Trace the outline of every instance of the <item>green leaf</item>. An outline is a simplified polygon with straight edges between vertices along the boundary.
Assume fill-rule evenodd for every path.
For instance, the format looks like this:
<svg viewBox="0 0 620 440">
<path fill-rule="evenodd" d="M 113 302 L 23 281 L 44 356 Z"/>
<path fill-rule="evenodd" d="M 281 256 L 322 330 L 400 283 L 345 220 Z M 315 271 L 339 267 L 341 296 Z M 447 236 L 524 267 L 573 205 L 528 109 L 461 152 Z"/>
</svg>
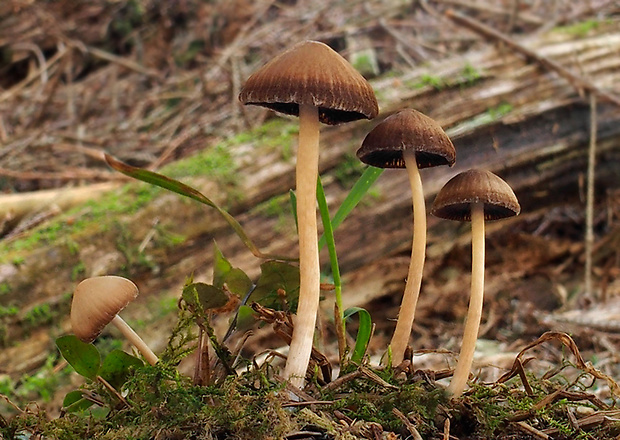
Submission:
<svg viewBox="0 0 620 440">
<path fill-rule="evenodd" d="M 144 366 L 143 361 L 121 350 L 115 349 L 107 355 L 103 362 L 99 375 L 119 391 L 120 389 L 130 375 L 133 369 Z"/>
<path fill-rule="evenodd" d="M 327 244 L 333 278 L 335 299 L 339 316 L 336 317 L 336 322 L 338 326 L 339 345 L 346 345 L 345 332 L 345 323 L 343 315 L 342 290 L 342 285 L 340 275 L 339 266 L 334 237 L 332 223 L 330 219 L 329 211 L 323 186 L 319 175 L 317 182 L 317 200 L 324 231 L 324 237 Z M 339 351 L 343 356 L 346 351 L 346 347 L 339 347 Z"/>
<path fill-rule="evenodd" d="M 63 410 L 67 413 L 72 413 L 84 411 L 92 406 L 93 402 L 84 398 L 82 391 L 75 390 L 66 394 L 62 404 Z"/>
<path fill-rule="evenodd" d="M 79 374 L 89 379 L 94 380 L 98 373 L 100 367 L 101 361 L 100 353 L 94 345 L 83 342 L 73 335 L 66 335 L 56 339 L 56 344 L 62 355 L 65 359 L 75 370 Z"/>
<path fill-rule="evenodd" d="M 242 331 L 250 329 L 256 321 L 253 309 L 247 305 L 240 305 L 237 315 L 237 321 L 236 326 L 237 330 Z"/>
<path fill-rule="evenodd" d="M 351 355 L 351 361 L 359 364 L 362 362 L 368 346 L 372 332 L 372 322 L 371 317 L 368 311 L 359 307 L 354 307 L 347 309 L 344 313 L 344 318 L 347 319 L 357 313 L 359 320 L 359 326 L 357 334 L 355 346 Z"/>
<path fill-rule="evenodd" d="M 291 188 L 289 191 L 289 198 L 290 200 L 292 213 L 295 221 L 296 230 L 298 233 L 298 223 L 297 206 L 297 202 L 296 193 Z"/>
<path fill-rule="evenodd" d="M 354 185 L 349 193 L 337 211 L 332 220 L 332 224 L 333 230 L 336 230 L 342 222 L 358 204 L 371 186 L 382 173 L 384 169 L 369 166 Z M 324 234 L 319 241 L 319 250 L 326 244 L 326 238 Z"/>
<path fill-rule="evenodd" d="M 230 262 L 224 257 L 221 251 L 217 245 L 214 240 L 214 258 L 213 281 L 213 285 L 219 288 L 222 288 L 225 281 L 226 275 L 232 270 L 232 266 Z"/>
<path fill-rule="evenodd" d="M 135 179 L 163 188 L 192 199 L 215 209 L 224 219 L 237 234 L 249 250 L 258 258 L 269 259 L 269 258 L 290 261 L 295 259 L 283 256 L 275 256 L 262 253 L 245 232 L 239 223 L 226 211 L 201 193 L 195 189 L 178 181 L 154 172 L 136 167 L 126 164 L 105 153 L 105 159 L 109 166 L 118 171 Z"/>
<path fill-rule="evenodd" d="M 227 293 L 215 286 L 200 282 L 196 282 L 187 285 L 183 287 L 182 297 L 188 304 L 196 306 L 200 305 L 201 309 L 204 310 L 213 309 L 222 307 L 228 303 L 229 297 Z"/>
<path fill-rule="evenodd" d="M 288 263 L 279 261 L 268 261 L 261 264 L 261 274 L 259 278 L 255 289 L 250 297 L 250 302 L 254 301 L 266 307 L 281 310 L 283 307 L 283 300 L 293 313 L 296 309 L 298 300 L 300 279 L 299 268 Z M 277 293 L 279 290 L 287 295 L 283 298 Z"/>
<path fill-rule="evenodd" d="M 244 297 L 253 285 L 251 279 L 241 269 L 233 268 L 231 264 L 223 255 L 217 244 L 214 243 L 214 276 L 213 285 L 221 290 L 225 283 L 229 291 L 241 297 Z"/>
</svg>

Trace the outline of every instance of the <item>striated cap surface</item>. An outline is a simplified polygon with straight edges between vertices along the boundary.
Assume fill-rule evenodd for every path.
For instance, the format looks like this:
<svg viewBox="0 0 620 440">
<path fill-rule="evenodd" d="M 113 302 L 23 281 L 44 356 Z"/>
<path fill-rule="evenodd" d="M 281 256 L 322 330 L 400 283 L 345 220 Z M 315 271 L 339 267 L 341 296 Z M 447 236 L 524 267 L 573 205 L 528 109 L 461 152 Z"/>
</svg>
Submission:
<svg viewBox="0 0 620 440">
<path fill-rule="evenodd" d="M 116 276 L 101 276 L 86 279 L 79 283 L 74 292 L 71 309 L 71 323 L 74 334 L 84 342 L 90 342 L 95 339 L 107 324 L 129 303 L 137 297 L 139 292 L 137 286 L 131 281 L 125 278 Z"/>
<path fill-rule="evenodd" d="M 324 43 L 313 41 L 305 41 L 278 55 L 248 78 L 240 93 L 239 98 L 242 103 L 263 106 L 283 113 L 297 116 L 299 112 L 299 104 L 310 104 L 319 108 L 319 121 L 332 125 L 364 118 L 373 119 L 378 113 L 378 105 L 372 88 L 365 78 L 350 65 L 348 61 Z"/>
<path fill-rule="evenodd" d="M 433 119 L 413 109 L 407 109 L 394 114 L 384 120 L 368 133 L 357 153 L 358 158 L 366 164 L 381 168 L 405 168 L 405 162 L 402 154 L 406 150 L 414 150 L 419 169 L 424 168 L 445 165 L 452 166 L 455 162 L 456 154 L 455 149 L 450 139 L 440 125 Z"/>
<path fill-rule="evenodd" d="M 495 220 L 520 214 L 520 206 L 516 196 L 510 186 L 502 179 L 489 171 L 473 169 L 460 173 L 449 180 L 439 192 L 431 208 L 431 213 L 438 217 L 452 220 L 465 221 L 471 221 L 471 211 L 470 204 L 476 202 L 484 202 L 484 214 L 485 220 Z"/>
</svg>

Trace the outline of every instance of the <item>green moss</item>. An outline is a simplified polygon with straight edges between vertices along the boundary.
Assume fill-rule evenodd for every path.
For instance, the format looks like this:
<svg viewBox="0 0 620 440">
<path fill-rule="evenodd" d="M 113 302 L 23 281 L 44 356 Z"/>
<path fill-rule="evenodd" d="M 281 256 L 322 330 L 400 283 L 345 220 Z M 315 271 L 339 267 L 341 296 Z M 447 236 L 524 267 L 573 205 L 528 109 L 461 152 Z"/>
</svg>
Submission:
<svg viewBox="0 0 620 440">
<path fill-rule="evenodd" d="M 148 185 L 139 183 L 140 184 L 127 185 L 118 191 L 109 192 L 96 201 L 91 201 L 70 210 L 65 214 L 31 231 L 22 238 L 18 240 L 0 245 L 0 260 L 5 261 L 11 261 L 16 258 L 21 258 L 18 253 L 35 249 L 54 243 L 62 238 L 68 241 L 69 254 L 77 252 L 75 241 L 82 233 L 90 233 L 94 227 L 99 231 L 107 229 L 111 219 L 133 214 L 150 202 L 161 190 Z M 70 230 L 72 238 L 66 238 Z"/>
<path fill-rule="evenodd" d="M 488 114 L 493 121 L 498 120 L 508 114 L 512 111 L 514 107 L 510 103 L 504 102 L 493 108 L 488 108 Z"/>
<path fill-rule="evenodd" d="M 36 327 L 42 325 L 49 324 L 53 319 L 55 315 L 52 311 L 51 305 L 47 303 L 43 303 L 32 308 L 24 315 L 22 322 L 29 327 Z"/>
<path fill-rule="evenodd" d="M 278 151 L 282 160 L 290 162 L 293 158 L 293 147 L 295 144 L 299 130 L 298 124 L 282 118 L 275 118 L 268 121 L 260 127 L 252 131 L 250 135 L 252 140 L 260 147 L 265 148 L 270 151 Z"/>
<path fill-rule="evenodd" d="M 19 310 L 20 309 L 15 306 L 4 306 L 0 305 L 0 318 L 6 317 L 9 316 L 15 316 L 18 312 L 19 314 Z"/>
<path fill-rule="evenodd" d="M 475 84 L 482 76 L 481 72 L 475 67 L 468 62 L 463 66 L 463 68 L 461 71 L 461 75 L 464 82 L 462 85 L 471 86 Z"/>
<path fill-rule="evenodd" d="M 579 37 L 584 37 L 593 30 L 597 29 L 602 23 L 598 20 L 587 20 L 585 21 L 576 23 L 571 25 L 561 26 L 554 28 L 554 31 L 576 36 Z"/>
<path fill-rule="evenodd" d="M 86 268 L 83 262 L 80 261 L 72 267 L 71 272 L 71 279 L 72 281 L 76 281 L 83 277 L 86 272 Z"/>
<path fill-rule="evenodd" d="M 230 152 L 230 141 L 225 141 L 216 145 L 206 148 L 201 152 L 189 158 L 174 163 L 162 169 L 161 173 L 172 178 L 183 181 L 189 177 L 200 176 L 205 176 L 217 182 L 224 184 L 236 184 L 238 176 L 236 176 L 237 166 Z"/>
<path fill-rule="evenodd" d="M 366 167 L 354 154 L 349 153 L 344 155 L 341 161 L 334 170 L 333 174 L 336 180 L 345 188 L 349 188 L 357 181 L 364 171 Z"/>
</svg>

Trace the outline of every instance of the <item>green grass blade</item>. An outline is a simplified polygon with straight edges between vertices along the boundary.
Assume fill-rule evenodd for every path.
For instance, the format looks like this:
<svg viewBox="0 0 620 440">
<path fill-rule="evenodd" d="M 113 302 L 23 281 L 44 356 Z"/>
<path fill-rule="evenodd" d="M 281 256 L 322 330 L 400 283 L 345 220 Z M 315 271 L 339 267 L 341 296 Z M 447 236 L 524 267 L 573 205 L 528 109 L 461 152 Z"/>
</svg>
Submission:
<svg viewBox="0 0 620 440">
<path fill-rule="evenodd" d="M 324 236 L 326 240 L 330 261 L 334 286 L 335 298 L 337 314 L 336 319 L 337 331 L 339 334 L 339 353 L 342 359 L 347 351 L 345 333 L 345 323 L 343 315 L 342 292 L 342 287 L 338 260 L 333 233 L 332 222 L 330 219 L 329 211 L 323 186 L 319 175 L 317 182 L 317 200 L 324 231 Z"/>
<path fill-rule="evenodd" d="M 317 183 L 317 198 L 319 210 L 324 230 L 324 235 L 328 249 L 333 277 L 335 286 L 337 287 L 341 285 L 340 275 L 338 262 L 333 233 L 332 221 L 330 219 L 328 207 L 323 186 L 319 175 Z M 341 302 L 338 306 L 342 306 Z M 337 300 L 339 299 L 337 294 Z"/>
<path fill-rule="evenodd" d="M 347 319 L 355 314 L 358 314 L 359 324 L 355 346 L 351 355 L 351 361 L 360 364 L 364 358 L 372 333 L 372 322 L 370 314 L 367 310 L 359 307 L 353 307 L 346 310 L 344 314 L 345 319 Z"/>
<path fill-rule="evenodd" d="M 106 162 L 114 169 L 124 174 L 136 179 L 168 190 L 187 197 L 213 208 L 218 212 L 237 234 L 246 246 L 256 257 L 266 259 L 274 259 L 290 261 L 295 259 L 287 257 L 266 254 L 262 253 L 245 232 L 240 224 L 226 211 L 201 193 L 195 189 L 178 181 L 154 172 L 136 167 L 131 166 L 122 162 L 105 153 Z"/>
<path fill-rule="evenodd" d="M 296 194 L 294 190 L 290 189 L 289 192 L 289 198 L 290 200 L 292 213 L 295 221 L 296 230 L 298 233 L 298 224 L 297 205 L 297 201 Z"/>
<path fill-rule="evenodd" d="M 332 230 L 335 230 L 357 205 L 375 181 L 382 173 L 384 169 L 369 166 L 355 184 L 341 205 L 331 221 Z M 319 250 L 326 244 L 326 238 L 325 234 L 319 239 Z"/>
</svg>

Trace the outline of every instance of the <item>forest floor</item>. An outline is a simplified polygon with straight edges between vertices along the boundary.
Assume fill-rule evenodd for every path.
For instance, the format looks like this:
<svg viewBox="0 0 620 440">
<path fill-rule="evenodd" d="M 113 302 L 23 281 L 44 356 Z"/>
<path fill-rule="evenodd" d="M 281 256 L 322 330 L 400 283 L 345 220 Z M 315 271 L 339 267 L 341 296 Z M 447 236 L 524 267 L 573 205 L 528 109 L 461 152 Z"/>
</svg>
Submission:
<svg viewBox="0 0 620 440">
<path fill-rule="evenodd" d="M 563 426 L 552 426 L 533 410 L 510 419 L 504 413 L 495 438 L 615 438 L 614 380 L 620 378 L 620 137 L 617 132 L 619 81 L 613 67 L 620 50 L 613 45 L 610 56 L 592 42 L 592 56 L 603 60 L 589 71 L 587 61 L 561 58 L 579 78 L 593 78 L 587 85 L 571 80 L 492 37 L 481 35 L 444 15 L 451 7 L 517 41 L 537 46 L 552 58 L 554 39 L 580 40 L 600 36 L 610 45 L 617 44 L 620 10 L 614 1 L 556 1 L 550 10 L 546 2 L 372 1 L 298 3 L 294 1 L 169 2 L 127 0 L 84 2 L 7 0 L 0 4 L 0 195 L 2 260 L 0 266 L 0 392 L 22 409 L 30 400 L 57 416 L 65 393 L 80 382 L 74 375 L 54 376 L 67 369 L 54 346 L 54 338 L 70 331 L 67 316 L 71 292 L 79 278 L 117 272 L 134 280 L 145 293 L 141 307 L 126 312 L 161 352 L 176 321 L 177 299 L 187 276 L 208 280 L 213 270 L 213 239 L 232 262 L 256 278 L 260 263 L 216 215 L 180 198 L 132 184 L 103 161 L 104 152 L 133 165 L 155 170 L 193 185 L 234 214 L 260 247 L 271 253 L 295 254 L 295 226 L 288 211 L 288 189 L 293 186 L 295 122 L 239 103 L 237 97 L 245 77 L 292 42 L 309 38 L 324 41 L 354 62 L 373 83 L 384 115 L 409 104 L 435 117 L 454 137 L 457 148 L 474 139 L 494 140 L 493 149 L 502 150 L 502 140 L 539 114 L 550 120 L 549 140 L 533 149 L 554 149 L 562 159 L 532 173 L 551 176 L 547 181 L 516 173 L 515 156 L 488 161 L 489 153 L 463 148 L 464 164 L 479 156 L 514 183 L 525 208 L 520 217 L 489 228 L 486 302 L 476 361 L 476 381 L 499 388 L 508 376 L 519 378 L 518 390 L 493 396 L 502 400 L 527 390 L 528 378 L 536 390 L 538 411 L 565 401 Z M 409 260 L 411 209 L 401 176 L 387 171 L 337 234 L 347 305 L 367 308 L 376 327 L 369 349 L 370 364 L 376 366 L 388 343 L 397 312 Z M 429 220 L 430 235 L 423 291 L 412 336 L 414 370 L 408 379 L 423 386 L 447 383 L 460 342 L 467 305 L 471 257 L 467 229 Z M 587 120 L 572 127 L 570 122 L 589 114 L 586 93 L 601 93 L 601 177 L 596 188 L 593 291 L 584 292 L 585 174 L 583 147 L 589 140 Z M 371 123 L 355 123 L 351 128 L 326 128 L 322 137 L 336 147 L 322 156 L 322 172 L 331 210 L 335 210 L 361 171 L 353 154 Z M 460 420 L 437 415 L 428 438 L 485 438 L 463 426 L 485 424 L 479 419 Z M 326 291 L 317 346 L 336 367 L 338 356 L 331 320 L 331 294 Z M 242 353 L 247 357 L 283 345 L 270 326 L 255 328 Z M 389 439 L 388 432 L 415 436 L 413 429 L 396 414 L 393 432 L 368 425 L 360 436 Z M 527 77 L 531 83 L 562 83 L 556 97 L 527 98 Z M 449 174 L 443 171 L 423 176 L 431 198 Z M 498 80 L 509 72 L 521 81 L 501 94 Z M 20 411 L 8 404 L 0 407 L 0 426 Z M 476 388 L 460 405 L 469 408 L 484 398 Z M 559 150 L 561 134 L 575 142 L 575 150 Z M 320 438 L 299 428 L 287 438 Z M 352 419 L 343 413 L 337 422 L 354 432 Z M 545 388 L 548 379 L 560 377 L 564 388 Z M 228 321 L 215 322 L 217 332 L 225 330 Z M 361 233 L 372 238 L 364 245 L 355 233 Z M 116 344 L 109 334 L 102 344 Z M 191 358 L 182 369 L 192 372 Z"/>
</svg>

